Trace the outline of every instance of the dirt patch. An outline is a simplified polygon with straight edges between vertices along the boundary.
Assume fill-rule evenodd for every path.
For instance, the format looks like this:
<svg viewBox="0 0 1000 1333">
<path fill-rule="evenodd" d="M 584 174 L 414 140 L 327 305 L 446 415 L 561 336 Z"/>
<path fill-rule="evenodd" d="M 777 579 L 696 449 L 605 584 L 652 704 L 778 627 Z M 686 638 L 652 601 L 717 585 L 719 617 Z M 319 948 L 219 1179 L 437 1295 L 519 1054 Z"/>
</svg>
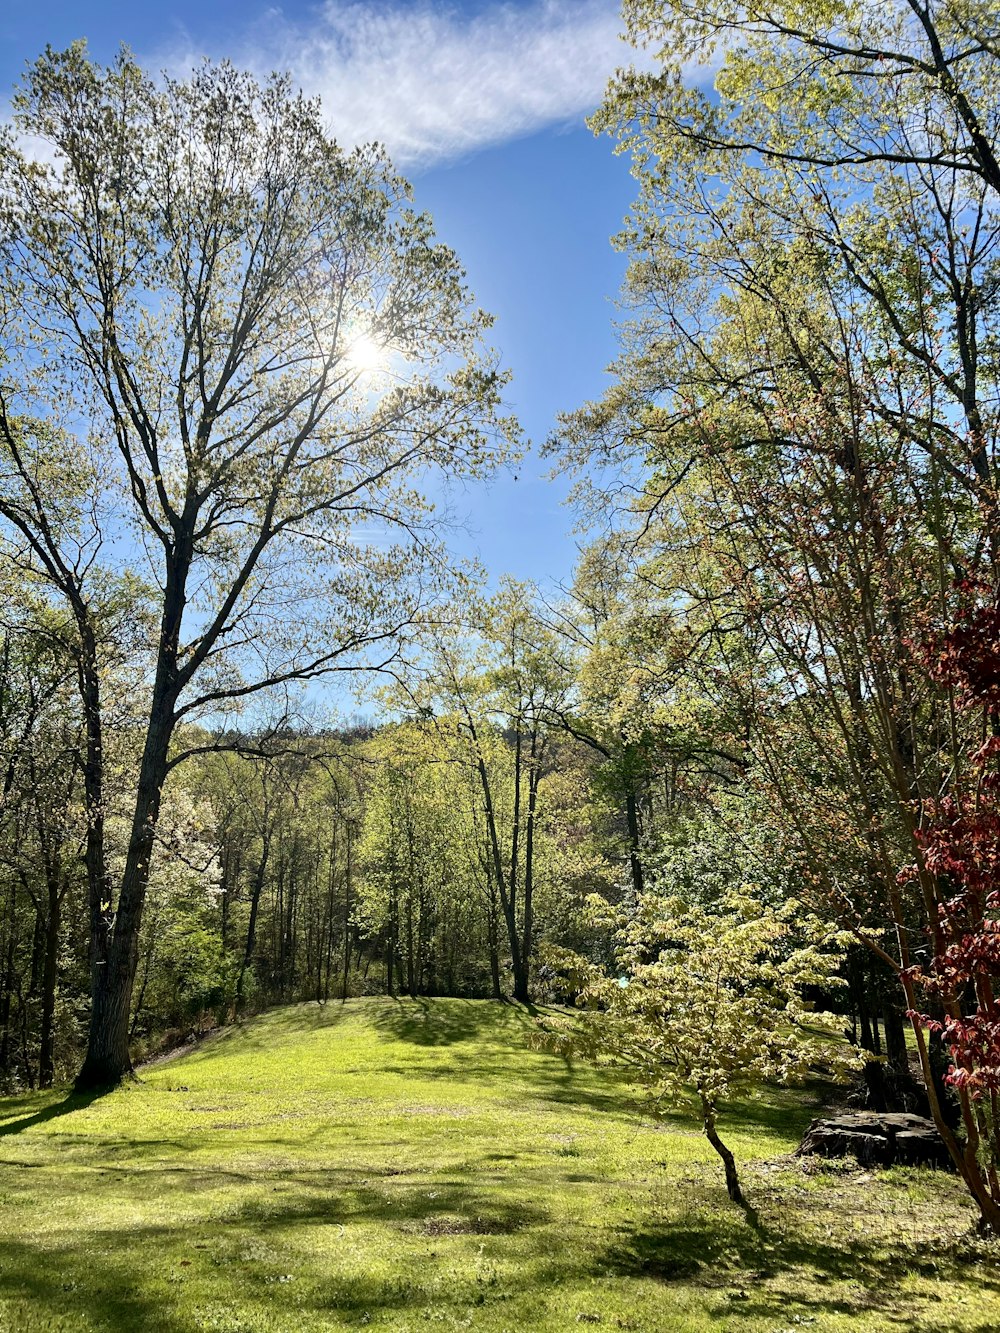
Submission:
<svg viewBox="0 0 1000 1333">
<path fill-rule="evenodd" d="M 412 1105 L 399 1107 L 399 1114 L 406 1116 L 431 1116 L 444 1119 L 449 1118 L 459 1119 L 470 1117 L 474 1113 L 465 1107 L 445 1107 L 425 1105 Z"/>
<path fill-rule="evenodd" d="M 481 1216 L 467 1218 L 448 1216 L 426 1218 L 420 1227 L 421 1233 L 430 1236 L 467 1235 L 495 1235 L 510 1234 L 520 1229 L 525 1224 L 516 1218 Z"/>
</svg>

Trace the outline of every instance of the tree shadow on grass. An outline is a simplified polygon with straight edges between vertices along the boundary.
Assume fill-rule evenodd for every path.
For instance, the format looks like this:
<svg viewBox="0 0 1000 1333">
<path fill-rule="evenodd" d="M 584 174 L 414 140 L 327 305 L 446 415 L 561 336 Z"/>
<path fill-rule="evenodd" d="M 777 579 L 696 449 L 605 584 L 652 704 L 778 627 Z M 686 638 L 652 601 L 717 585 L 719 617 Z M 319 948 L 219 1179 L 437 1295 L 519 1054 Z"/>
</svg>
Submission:
<svg viewBox="0 0 1000 1333">
<path fill-rule="evenodd" d="M 127 1262 L 80 1248 L 37 1248 L 24 1242 L 7 1239 L 0 1242 L 3 1269 L 0 1278 L 1 1313 L 10 1321 L 4 1327 L 28 1330 L 55 1329 L 68 1331 L 83 1327 L 99 1328 L 107 1333 L 134 1333 L 138 1330 L 154 1330 L 158 1333 L 187 1333 L 191 1327 L 161 1301 L 142 1291 L 135 1278 L 140 1271 Z M 140 1245 L 147 1243 L 148 1233 L 140 1234 Z"/>
<path fill-rule="evenodd" d="M 884 1235 L 837 1238 L 795 1234 L 794 1225 L 770 1217 L 759 1231 L 751 1230 L 740 1212 L 724 1205 L 622 1229 L 609 1247 L 553 1243 L 553 1215 L 537 1196 L 501 1191 L 458 1173 L 414 1181 L 374 1161 L 368 1169 L 276 1170 L 191 1221 L 135 1227 L 132 1212 L 118 1226 L 69 1234 L 46 1231 L 36 1240 L 0 1236 L 0 1320 L 27 1333 L 46 1328 L 66 1330 L 95 1325 L 109 1333 L 147 1329 L 173 1333 L 192 1328 L 192 1309 L 220 1311 L 233 1329 L 255 1320 L 289 1329 L 289 1293 L 303 1314 L 365 1322 L 450 1308 L 458 1317 L 480 1302 L 532 1299 L 542 1305 L 571 1282 L 603 1276 L 702 1288 L 701 1300 L 734 1330 L 788 1325 L 791 1314 L 854 1316 L 877 1309 L 885 1327 L 903 1326 L 894 1309 L 907 1275 L 949 1283 L 953 1268 L 962 1283 L 979 1283 L 989 1296 L 1000 1295 L 1000 1276 L 978 1266 L 961 1273 L 961 1256 L 937 1249 L 919 1252 Z M 348 1249 L 378 1238 L 380 1260 L 398 1253 L 398 1261 L 346 1267 L 311 1260 L 311 1231 L 328 1238 L 332 1228 L 347 1236 Z"/>
<path fill-rule="evenodd" d="M 662 1283 L 683 1282 L 719 1289 L 720 1299 L 732 1302 L 727 1314 L 735 1330 L 738 1320 L 757 1327 L 788 1320 L 793 1312 L 813 1318 L 820 1314 L 856 1315 L 879 1308 L 891 1322 L 893 1304 L 905 1297 L 904 1282 L 914 1277 L 952 1284 L 966 1283 L 978 1292 L 1000 1297 L 1000 1273 L 980 1265 L 970 1266 L 960 1239 L 949 1248 L 907 1245 L 881 1235 L 825 1238 L 797 1233 L 770 1220 L 747 1226 L 737 1209 L 725 1216 L 716 1209 L 710 1215 L 692 1214 L 633 1230 L 622 1229 L 621 1240 L 605 1253 L 601 1265 L 614 1275 L 653 1279 Z M 782 1277 L 794 1279 L 794 1297 L 789 1297 L 789 1282 L 780 1283 Z"/>
<path fill-rule="evenodd" d="M 418 997 L 388 1000 L 382 1005 L 371 1005 L 364 1014 L 373 1027 L 393 1039 L 422 1046 L 444 1046 L 480 1039 L 485 1036 L 493 1040 L 511 1034 L 511 1028 L 529 1032 L 533 1026 L 530 1015 L 523 1007 L 500 1001 L 454 1001 Z"/>
<path fill-rule="evenodd" d="M 430 1083 L 439 1082 L 452 1088 L 463 1083 L 479 1084 L 496 1090 L 500 1101 L 508 1099 L 527 1111 L 533 1102 L 539 1108 L 557 1107 L 599 1113 L 603 1116 L 624 1118 L 634 1126 L 644 1112 L 642 1097 L 626 1086 L 613 1082 L 598 1071 L 582 1065 L 556 1072 L 546 1066 L 534 1068 L 526 1062 L 512 1066 L 509 1053 L 504 1051 L 502 1059 L 476 1059 L 457 1054 L 452 1058 L 445 1058 L 419 1070 L 419 1078 Z M 413 1066 L 398 1064 L 379 1065 L 379 1072 L 404 1078 L 416 1074 Z"/>
<path fill-rule="evenodd" d="M 335 1027 L 358 1012 L 332 999 L 326 1002 L 310 1001 L 282 1005 L 242 1017 L 207 1034 L 202 1040 L 182 1046 L 171 1052 L 168 1058 L 151 1061 L 141 1067 L 143 1073 L 156 1073 L 163 1064 L 198 1063 L 202 1057 L 209 1060 L 216 1054 L 233 1054 L 232 1048 L 271 1050 L 290 1034 L 294 1038 L 306 1036 L 313 1028 Z"/>
<path fill-rule="evenodd" d="M 62 1101 L 52 1103 L 34 1114 L 0 1124 L 0 1138 L 21 1133 L 34 1127 L 86 1108 L 110 1089 L 103 1090 L 80 1092 L 70 1091 Z"/>
<path fill-rule="evenodd" d="M 742 1128 L 749 1127 L 773 1136 L 788 1138 L 791 1133 L 800 1134 L 812 1119 L 822 1114 L 833 1096 L 844 1093 L 843 1085 L 816 1081 L 802 1087 L 790 1088 L 767 1084 L 762 1086 L 757 1096 L 737 1099 L 725 1103 L 723 1109 L 725 1121 Z"/>
<path fill-rule="evenodd" d="M 546 1226 L 551 1216 L 535 1201 L 499 1197 L 455 1179 L 434 1182 L 436 1187 L 391 1187 L 380 1175 L 351 1182 L 341 1173 L 326 1173 L 307 1183 L 287 1173 L 274 1173 L 271 1185 L 191 1225 L 187 1222 L 137 1226 L 129 1219 L 114 1227 L 67 1234 L 46 1231 L 36 1240 L 0 1236 L 0 1325 L 21 1330 L 99 1328 L 106 1333 L 188 1333 L 192 1309 L 208 1305 L 224 1315 L 224 1328 L 242 1328 L 262 1318 L 267 1327 L 290 1328 L 287 1281 L 295 1281 L 296 1304 L 304 1313 L 337 1311 L 348 1318 L 449 1304 L 466 1306 L 477 1298 L 477 1257 L 506 1244 L 515 1233 L 527 1233 L 525 1244 L 541 1257 L 550 1248 Z M 410 1258 L 393 1265 L 374 1264 L 371 1271 L 330 1269 L 317 1275 L 307 1259 L 309 1241 L 297 1233 L 323 1228 L 368 1227 L 374 1222 L 391 1229 Z M 450 1262 L 476 1255 L 468 1270 L 452 1280 Z M 449 1273 L 447 1296 L 442 1296 L 441 1275 Z M 555 1281 L 560 1276 L 554 1267 L 546 1280 Z M 414 1246 L 422 1259 L 413 1265 Z"/>
<path fill-rule="evenodd" d="M 451 1219 L 451 1233 L 498 1236 L 542 1226 L 550 1221 L 549 1211 L 538 1202 L 471 1187 L 460 1179 L 435 1179 L 431 1190 L 424 1179 L 412 1183 L 376 1169 L 371 1177 L 344 1181 L 339 1188 L 331 1192 L 329 1179 L 318 1177 L 310 1181 L 292 1177 L 272 1187 L 272 1192 L 258 1194 L 242 1202 L 226 1217 L 227 1224 L 246 1228 L 258 1235 L 270 1230 L 283 1231 L 292 1226 L 386 1223 L 407 1232 L 431 1223 L 428 1234 L 441 1234 L 445 1229 L 441 1219 Z"/>
</svg>

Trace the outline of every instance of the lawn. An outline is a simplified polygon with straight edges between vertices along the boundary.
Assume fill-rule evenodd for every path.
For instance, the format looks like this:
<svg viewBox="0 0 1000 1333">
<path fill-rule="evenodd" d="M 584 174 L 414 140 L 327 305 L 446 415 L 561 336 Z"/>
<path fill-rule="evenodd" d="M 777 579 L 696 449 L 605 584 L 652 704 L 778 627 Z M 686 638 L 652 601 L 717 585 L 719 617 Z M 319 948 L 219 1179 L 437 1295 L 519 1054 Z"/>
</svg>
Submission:
<svg viewBox="0 0 1000 1333">
<path fill-rule="evenodd" d="M 757 1224 L 727 1202 L 718 1161 L 691 1121 L 648 1119 L 625 1086 L 611 1076 L 526 1047 L 532 1019 L 517 1007 L 475 1001 L 373 1001 L 282 1009 L 212 1038 L 187 1055 L 143 1070 L 142 1082 L 93 1101 L 42 1093 L 0 1103 L 0 1330 L 261 1333 L 265 1330 L 387 1329 L 566 1330 L 585 1326 L 679 1333 L 874 1330 L 993 1333 L 1000 1325 L 1000 1251 L 970 1238 L 972 1216 L 953 1177 L 921 1171 L 810 1170 L 789 1156 L 814 1109 L 814 1094 L 773 1093 L 731 1110 L 721 1127 L 742 1165 Z"/>
</svg>

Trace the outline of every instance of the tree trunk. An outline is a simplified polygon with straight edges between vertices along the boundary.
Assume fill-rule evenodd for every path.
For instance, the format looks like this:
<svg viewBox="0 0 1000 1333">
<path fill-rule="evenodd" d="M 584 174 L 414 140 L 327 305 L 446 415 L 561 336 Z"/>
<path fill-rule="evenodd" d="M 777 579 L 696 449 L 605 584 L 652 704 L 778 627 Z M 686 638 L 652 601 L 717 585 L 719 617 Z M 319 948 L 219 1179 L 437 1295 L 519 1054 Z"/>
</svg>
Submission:
<svg viewBox="0 0 1000 1333">
<path fill-rule="evenodd" d="M 245 975 L 251 966 L 256 942 L 256 930 L 260 903 L 270 852 L 270 835 L 267 831 L 263 834 L 261 858 L 258 864 L 251 895 L 250 910 L 244 951 L 236 986 L 236 1005 L 237 1013 L 241 1012 L 244 1004 Z"/>
<path fill-rule="evenodd" d="M 715 1109 L 702 1093 L 700 1095 L 703 1112 L 704 1131 L 709 1142 L 721 1159 L 724 1166 L 727 1191 L 731 1201 L 741 1206 L 745 1206 L 745 1201 L 740 1185 L 734 1157 L 718 1135 L 716 1128 L 716 1114 Z"/>
<path fill-rule="evenodd" d="M 502 991 L 500 973 L 498 939 L 498 914 L 497 891 L 493 875 L 492 864 L 487 850 L 484 861 L 487 890 L 487 931 L 492 987 L 492 999 L 498 1000 L 502 999 Z"/>
<path fill-rule="evenodd" d="M 42 986 L 42 1002 L 39 1063 L 39 1088 L 51 1088 L 54 1079 L 55 1011 L 62 898 L 62 887 L 57 879 L 50 877 L 48 885 L 48 909 L 45 934 L 45 944 Z"/>
<path fill-rule="evenodd" d="M 537 799 L 541 773 L 540 768 L 542 756 L 539 750 L 537 729 L 533 729 L 531 739 L 528 800 L 526 823 L 524 879 L 523 884 L 523 914 L 522 959 L 525 977 L 525 988 L 524 1003 L 529 1002 L 528 989 L 532 954 L 534 943 L 533 937 L 534 837 L 537 812 Z"/>
<path fill-rule="evenodd" d="M 521 960 L 520 942 L 514 905 L 506 889 L 490 781 L 484 758 L 480 754 L 477 759 L 477 767 L 484 796 L 485 815 L 496 885 L 507 929 L 515 987 L 515 998 L 528 1000 L 527 978 L 523 971 Z M 474 742 L 476 737 L 473 731 Z"/>
<path fill-rule="evenodd" d="M 346 854 L 344 892 L 344 903 L 343 926 L 344 933 L 343 954 L 343 971 L 341 1001 L 345 1004 L 348 997 L 348 986 L 351 950 L 350 919 L 352 883 L 352 876 L 351 855 L 352 851 L 351 840 L 351 828 L 349 823 L 346 829 Z"/>
<path fill-rule="evenodd" d="M 15 879 L 12 875 L 10 883 L 3 988 L 0 997 L 0 1068 L 6 1071 L 10 1069 L 11 1061 L 11 1004 L 14 987 L 14 965 L 16 941 L 16 906 L 17 892 Z"/>
<path fill-rule="evenodd" d="M 75 1083 L 78 1090 L 96 1090 L 114 1086 L 133 1073 L 129 1053 L 129 1023 L 132 994 L 139 958 L 139 934 L 149 877 L 156 825 L 168 766 L 168 753 L 174 727 L 177 690 L 174 653 L 162 650 L 163 637 L 172 632 L 175 651 L 177 630 L 171 628 L 172 620 L 178 622 L 184 599 L 176 607 L 176 588 L 172 588 L 161 628 L 161 648 L 140 768 L 130 837 L 116 912 L 112 913 L 109 889 L 106 884 L 100 891 L 109 895 L 95 904 L 93 878 L 90 883 L 92 932 L 96 929 L 96 939 L 92 938 L 92 1002 L 86 1059 Z M 100 848 L 100 863 L 103 867 L 104 848 Z"/>
<path fill-rule="evenodd" d="M 92 999 L 89 1039 L 86 1059 L 76 1081 L 77 1091 L 98 1090 L 115 1086 L 133 1073 L 129 1052 L 129 1024 L 132 974 L 126 949 L 116 948 L 110 951 L 104 973 L 100 978 Z"/>
<path fill-rule="evenodd" d="M 391 998 L 396 998 L 396 993 L 394 975 L 394 936 L 393 927 L 391 921 L 387 923 L 386 932 L 385 957 L 386 987 L 387 995 Z"/>
<path fill-rule="evenodd" d="M 416 998 L 417 993 L 415 969 L 414 934 L 413 888 L 411 883 L 408 890 L 406 903 L 405 918 L 406 966 L 406 990 L 411 998 Z"/>
<path fill-rule="evenodd" d="M 629 846 L 629 861 L 633 892 L 637 898 L 642 895 L 644 888 L 644 874 L 640 855 L 641 841 L 637 802 L 631 775 L 625 775 L 625 807 Z"/>
</svg>

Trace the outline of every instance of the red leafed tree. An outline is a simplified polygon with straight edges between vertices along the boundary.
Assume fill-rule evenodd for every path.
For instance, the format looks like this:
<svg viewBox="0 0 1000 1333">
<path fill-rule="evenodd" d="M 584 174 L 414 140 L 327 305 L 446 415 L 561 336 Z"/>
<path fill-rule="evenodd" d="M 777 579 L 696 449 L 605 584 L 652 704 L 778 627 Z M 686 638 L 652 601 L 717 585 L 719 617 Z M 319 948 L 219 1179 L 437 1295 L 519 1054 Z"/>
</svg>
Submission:
<svg viewBox="0 0 1000 1333">
<path fill-rule="evenodd" d="M 1000 1006 L 996 992 L 1000 971 L 1000 609 L 995 596 L 984 601 L 981 587 L 964 585 L 965 604 L 952 628 L 934 641 L 927 653 L 932 674 L 953 694 L 958 723 L 980 729 L 978 740 L 948 795 L 920 803 L 920 825 L 915 834 L 925 876 L 931 876 L 939 889 L 927 926 L 929 960 L 909 969 L 909 978 L 932 1012 L 913 1011 L 910 1017 L 941 1036 L 952 1061 L 946 1080 L 957 1096 L 966 1133 L 959 1167 L 976 1174 L 988 1189 L 994 1206 L 1000 1206 Z M 908 879 L 918 868 L 910 867 L 901 876 Z"/>
</svg>

